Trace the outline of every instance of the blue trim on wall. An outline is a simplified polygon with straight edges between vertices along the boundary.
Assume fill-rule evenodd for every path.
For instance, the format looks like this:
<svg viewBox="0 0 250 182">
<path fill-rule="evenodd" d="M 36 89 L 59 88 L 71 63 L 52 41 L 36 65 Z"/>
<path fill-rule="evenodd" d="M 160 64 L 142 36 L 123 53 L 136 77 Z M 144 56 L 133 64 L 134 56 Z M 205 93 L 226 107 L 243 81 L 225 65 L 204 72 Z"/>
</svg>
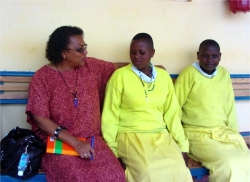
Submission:
<svg viewBox="0 0 250 182">
<path fill-rule="evenodd" d="M 241 101 L 240 100 L 242 101 L 243 100 L 250 100 L 250 96 L 235 96 L 235 100 Z"/>
<path fill-rule="evenodd" d="M 0 76 L 21 76 L 28 77 L 33 76 L 35 72 L 30 72 L 32 71 L 28 72 L 30 71 L 0 71 Z"/>
<path fill-rule="evenodd" d="M 250 136 L 250 131 L 243 131 L 245 132 L 240 132 L 240 133 L 243 137 L 248 136 Z"/>
<path fill-rule="evenodd" d="M 233 78 L 250 78 L 250 74 L 230 74 L 230 77 Z"/>
<path fill-rule="evenodd" d="M 0 99 L 0 103 L 1 105 L 6 104 L 27 104 L 28 103 L 28 99 Z"/>
<path fill-rule="evenodd" d="M 230 74 L 230 78 L 250 78 L 250 74 Z M 179 74 L 170 74 L 171 78 L 177 78 Z"/>
</svg>

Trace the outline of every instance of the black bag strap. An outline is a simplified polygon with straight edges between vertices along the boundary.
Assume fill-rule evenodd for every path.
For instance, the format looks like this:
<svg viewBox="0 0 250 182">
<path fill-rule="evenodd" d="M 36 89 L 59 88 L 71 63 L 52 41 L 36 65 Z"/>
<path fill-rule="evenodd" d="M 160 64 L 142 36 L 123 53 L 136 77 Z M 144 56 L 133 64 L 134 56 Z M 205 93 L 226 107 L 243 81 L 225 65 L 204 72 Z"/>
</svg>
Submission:
<svg viewBox="0 0 250 182">
<path fill-rule="evenodd" d="M 46 147 L 43 141 L 35 135 L 35 133 L 27 129 L 19 128 L 18 126 L 16 127 L 9 132 L 1 141 L 1 150 L 3 151 L 5 147 L 8 143 L 9 142 L 14 138 L 14 139 L 16 138 L 20 138 L 19 133 L 20 133 L 25 136 L 30 136 L 31 138 L 30 142 L 35 143 L 38 147 L 43 148 L 45 148 Z"/>
<path fill-rule="evenodd" d="M 9 131 L 7 135 L 1 140 L 1 148 L 6 146 L 10 140 L 17 137 L 17 133 L 21 130 L 20 129 L 18 126 Z"/>
</svg>

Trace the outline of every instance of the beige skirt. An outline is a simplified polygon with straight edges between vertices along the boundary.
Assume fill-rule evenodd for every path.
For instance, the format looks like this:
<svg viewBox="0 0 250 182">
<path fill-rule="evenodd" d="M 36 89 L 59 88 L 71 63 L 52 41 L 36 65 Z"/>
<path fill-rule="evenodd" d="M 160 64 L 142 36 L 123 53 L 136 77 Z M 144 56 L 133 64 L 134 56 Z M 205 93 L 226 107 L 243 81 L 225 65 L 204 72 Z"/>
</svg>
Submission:
<svg viewBox="0 0 250 182">
<path fill-rule="evenodd" d="M 190 157 L 202 163 L 202 165 L 210 170 L 209 182 L 250 182 L 250 152 L 242 136 L 237 132 L 227 127 L 203 128 L 189 128 L 185 128 L 185 133 L 189 140 L 190 146 Z"/>
<path fill-rule="evenodd" d="M 191 182 L 193 181 L 189 170 L 186 166 L 183 158 L 180 149 L 170 134 L 166 132 L 167 133 L 123 133 L 118 135 L 117 139 L 118 145 L 117 149 L 118 155 L 123 161 L 127 168 L 125 172 L 127 181 L 130 182 Z"/>
</svg>

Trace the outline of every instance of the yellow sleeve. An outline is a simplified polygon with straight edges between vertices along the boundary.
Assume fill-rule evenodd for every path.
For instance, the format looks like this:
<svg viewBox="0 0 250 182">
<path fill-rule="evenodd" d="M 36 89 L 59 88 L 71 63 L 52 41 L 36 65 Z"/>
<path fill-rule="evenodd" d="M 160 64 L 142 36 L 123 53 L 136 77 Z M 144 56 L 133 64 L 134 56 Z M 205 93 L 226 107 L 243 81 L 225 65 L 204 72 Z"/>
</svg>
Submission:
<svg viewBox="0 0 250 182">
<path fill-rule="evenodd" d="M 234 130 L 238 132 L 239 131 L 238 129 L 238 125 L 236 111 L 235 104 L 235 100 L 233 88 L 231 81 L 231 80 L 229 77 L 228 86 L 229 94 L 228 99 L 228 103 L 226 105 L 227 109 L 226 107 L 226 112 L 227 118 L 226 125 L 230 127 Z"/>
<path fill-rule="evenodd" d="M 120 112 L 121 92 L 121 91 L 117 89 L 114 85 L 117 81 L 117 78 L 113 75 L 109 81 L 106 87 L 104 105 L 101 118 L 102 120 L 101 126 L 102 134 L 106 142 L 111 149 L 117 157 L 117 144 L 116 139 L 118 131 L 119 119 Z"/>
<path fill-rule="evenodd" d="M 169 87 L 168 93 L 166 101 L 164 105 L 164 120 L 167 126 L 168 131 L 172 134 L 174 140 L 176 141 L 180 148 L 182 152 L 189 152 L 189 143 L 184 133 L 184 130 L 182 126 L 181 121 L 180 115 L 181 111 L 175 94 L 173 84 L 171 79 L 170 76 L 169 76 L 167 80 L 167 83 Z"/>
<path fill-rule="evenodd" d="M 189 80 L 190 76 L 184 73 L 182 74 L 180 74 L 176 80 L 175 79 L 174 86 L 175 92 L 178 102 L 180 106 L 181 109 L 183 106 L 186 102 L 189 94 L 193 85 L 193 83 Z"/>
</svg>

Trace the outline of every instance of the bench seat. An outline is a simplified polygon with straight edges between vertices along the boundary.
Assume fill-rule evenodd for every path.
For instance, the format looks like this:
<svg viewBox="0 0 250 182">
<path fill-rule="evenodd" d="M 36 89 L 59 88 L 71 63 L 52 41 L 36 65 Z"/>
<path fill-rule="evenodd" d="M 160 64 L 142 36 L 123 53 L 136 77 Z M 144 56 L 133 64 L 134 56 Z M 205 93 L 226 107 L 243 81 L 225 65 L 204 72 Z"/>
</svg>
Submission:
<svg viewBox="0 0 250 182">
<path fill-rule="evenodd" d="M 0 71 L 0 105 L 11 104 L 27 104 L 28 90 L 28 86 L 32 76 L 34 75 L 34 72 L 27 72 L 5 71 Z M 250 100 L 250 74 L 236 74 L 230 75 L 232 82 L 235 96 L 235 100 Z M 209 175 L 209 171 L 206 168 L 202 167 L 200 163 L 193 160 L 193 159 L 189 158 L 188 165 L 189 168 L 193 177 L 200 180 L 204 176 Z M 43 172 L 39 172 L 40 173 L 26 181 L 29 182 L 43 182 L 47 181 Z M 0 182 L 12 182 L 23 181 L 18 179 L 12 178 L 6 175 L 1 175 Z M 249 147 L 250 145 L 250 132 L 241 132 L 241 133 L 245 140 Z M 116 68 L 119 68 L 128 64 L 129 63 L 115 63 Z M 171 74 L 172 79 L 174 82 L 178 75 L 176 74 Z M 164 67 L 160 65 L 156 66 L 164 69 Z"/>
<path fill-rule="evenodd" d="M 192 177 L 196 178 L 198 180 L 205 176 L 209 175 L 209 170 L 204 167 L 202 167 L 200 163 L 196 161 L 191 158 L 189 158 L 188 162 L 188 166 L 190 170 Z M 38 174 L 31 178 L 24 181 L 31 182 L 46 182 L 46 178 L 44 172 L 40 171 Z M 7 175 L 1 175 L 0 177 L 0 181 L 3 182 L 22 182 L 22 180 L 11 177 Z M 240 133 L 244 138 L 249 147 L 250 145 L 250 132 L 240 132 Z"/>
</svg>

